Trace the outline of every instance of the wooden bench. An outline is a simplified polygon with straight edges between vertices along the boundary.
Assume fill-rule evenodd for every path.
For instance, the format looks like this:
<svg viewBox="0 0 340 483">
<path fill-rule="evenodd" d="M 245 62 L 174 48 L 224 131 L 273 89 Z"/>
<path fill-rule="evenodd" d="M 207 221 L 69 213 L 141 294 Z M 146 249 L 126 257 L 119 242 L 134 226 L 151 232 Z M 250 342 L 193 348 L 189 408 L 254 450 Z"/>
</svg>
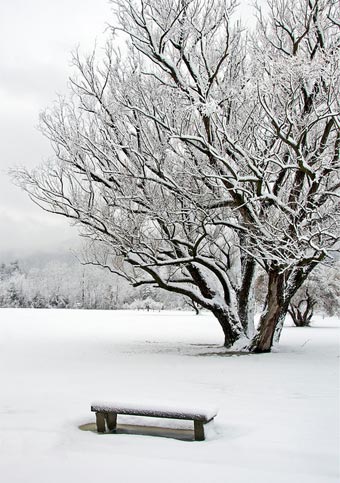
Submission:
<svg viewBox="0 0 340 483">
<path fill-rule="evenodd" d="M 200 410 L 188 410 L 187 408 L 169 407 L 165 408 L 154 406 L 153 407 L 147 406 L 143 407 L 126 404 L 104 403 L 92 403 L 91 407 L 91 411 L 96 413 L 96 419 L 97 431 L 103 434 L 106 430 L 106 426 L 109 431 L 115 431 L 117 427 L 117 415 L 123 415 L 140 416 L 162 418 L 194 421 L 194 436 L 196 441 L 201 441 L 205 439 L 204 425 L 213 420 L 216 415 L 216 410 Z"/>
</svg>

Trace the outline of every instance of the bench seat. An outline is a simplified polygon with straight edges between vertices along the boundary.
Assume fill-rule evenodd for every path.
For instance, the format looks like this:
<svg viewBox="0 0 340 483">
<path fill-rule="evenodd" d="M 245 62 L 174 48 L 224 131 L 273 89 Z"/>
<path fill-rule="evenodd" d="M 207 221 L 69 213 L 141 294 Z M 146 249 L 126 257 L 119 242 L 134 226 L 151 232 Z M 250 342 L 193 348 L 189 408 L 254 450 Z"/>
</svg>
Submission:
<svg viewBox="0 0 340 483">
<path fill-rule="evenodd" d="M 204 429 L 204 425 L 213 420 L 217 413 L 214 409 L 199 408 L 191 409 L 184 407 L 164 405 L 139 405 L 120 403 L 94 402 L 91 406 L 91 411 L 96 413 L 97 431 L 103 433 L 106 429 L 106 425 L 109 431 L 115 430 L 117 426 L 117 416 L 122 415 L 141 416 L 161 418 L 171 419 L 188 420 L 194 422 L 194 432 L 196 441 L 201 441 L 205 439 Z"/>
</svg>

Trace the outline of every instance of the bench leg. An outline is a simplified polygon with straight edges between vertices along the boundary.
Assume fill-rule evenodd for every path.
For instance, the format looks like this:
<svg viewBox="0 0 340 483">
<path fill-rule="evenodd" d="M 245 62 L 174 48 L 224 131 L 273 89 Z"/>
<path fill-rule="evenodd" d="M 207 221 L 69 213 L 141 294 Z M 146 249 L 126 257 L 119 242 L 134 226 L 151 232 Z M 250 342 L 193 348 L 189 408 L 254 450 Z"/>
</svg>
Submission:
<svg viewBox="0 0 340 483">
<path fill-rule="evenodd" d="M 105 415 L 102 413 L 96 412 L 96 419 L 97 431 L 100 433 L 104 433 L 105 431 Z"/>
<path fill-rule="evenodd" d="M 117 414 L 113 413 L 108 413 L 107 416 L 107 425 L 109 430 L 115 430 L 117 426 Z"/>
<path fill-rule="evenodd" d="M 205 440 L 204 427 L 204 425 L 202 421 L 194 421 L 194 430 L 195 440 L 197 441 L 201 441 Z"/>
</svg>

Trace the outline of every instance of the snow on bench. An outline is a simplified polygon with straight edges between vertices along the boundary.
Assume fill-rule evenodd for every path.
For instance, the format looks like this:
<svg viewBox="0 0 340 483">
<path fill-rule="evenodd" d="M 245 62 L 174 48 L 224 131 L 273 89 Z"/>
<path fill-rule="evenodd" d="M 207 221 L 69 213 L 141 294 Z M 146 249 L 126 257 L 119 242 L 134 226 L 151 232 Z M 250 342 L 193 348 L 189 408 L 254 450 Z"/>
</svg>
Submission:
<svg viewBox="0 0 340 483">
<path fill-rule="evenodd" d="M 204 425 L 213 420 L 217 413 L 216 409 L 199 408 L 195 407 L 194 409 L 181 406 L 160 405 L 119 403 L 96 402 L 91 404 L 91 411 L 96 413 L 96 417 L 97 431 L 103 433 L 106 429 L 106 425 L 109 431 L 115 430 L 117 426 L 117 415 L 122 415 L 141 416 L 161 418 L 187 420 L 194 422 L 194 432 L 196 441 L 200 441 L 205 440 Z"/>
</svg>

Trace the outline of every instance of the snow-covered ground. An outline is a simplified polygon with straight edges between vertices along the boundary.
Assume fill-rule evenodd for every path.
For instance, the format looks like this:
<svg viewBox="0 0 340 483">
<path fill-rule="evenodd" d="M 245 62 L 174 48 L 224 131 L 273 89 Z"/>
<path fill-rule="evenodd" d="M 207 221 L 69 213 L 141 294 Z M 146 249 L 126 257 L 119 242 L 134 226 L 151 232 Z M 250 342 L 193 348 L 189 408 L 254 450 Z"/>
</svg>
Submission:
<svg viewBox="0 0 340 483">
<path fill-rule="evenodd" d="M 160 313 L 0 309 L 0 478 L 3 483 L 82 483 L 102 481 L 159 483 L 209 483 L 220 482 L 241 483 L 329 483 L 338 481 L 339 431 L 339 320 L 319 318 L 311 328 L 285 327 L 278 351 L 272 354 L 229 356 L 219 349 L 222 339 L 218 324 L 208 315 L 195 316 L 190 313 Z M 89 411 L 92 400 L 139 402 L 151 401 L 183 405 L 219 407 L 213 430 L 209 429 L 207 441 L 193 442 L 161 437 L 129 434 L 98 434 L 92 431 L 80 431 L 79 426 L 94 422 L 94 414 Z"/>
</svg>

